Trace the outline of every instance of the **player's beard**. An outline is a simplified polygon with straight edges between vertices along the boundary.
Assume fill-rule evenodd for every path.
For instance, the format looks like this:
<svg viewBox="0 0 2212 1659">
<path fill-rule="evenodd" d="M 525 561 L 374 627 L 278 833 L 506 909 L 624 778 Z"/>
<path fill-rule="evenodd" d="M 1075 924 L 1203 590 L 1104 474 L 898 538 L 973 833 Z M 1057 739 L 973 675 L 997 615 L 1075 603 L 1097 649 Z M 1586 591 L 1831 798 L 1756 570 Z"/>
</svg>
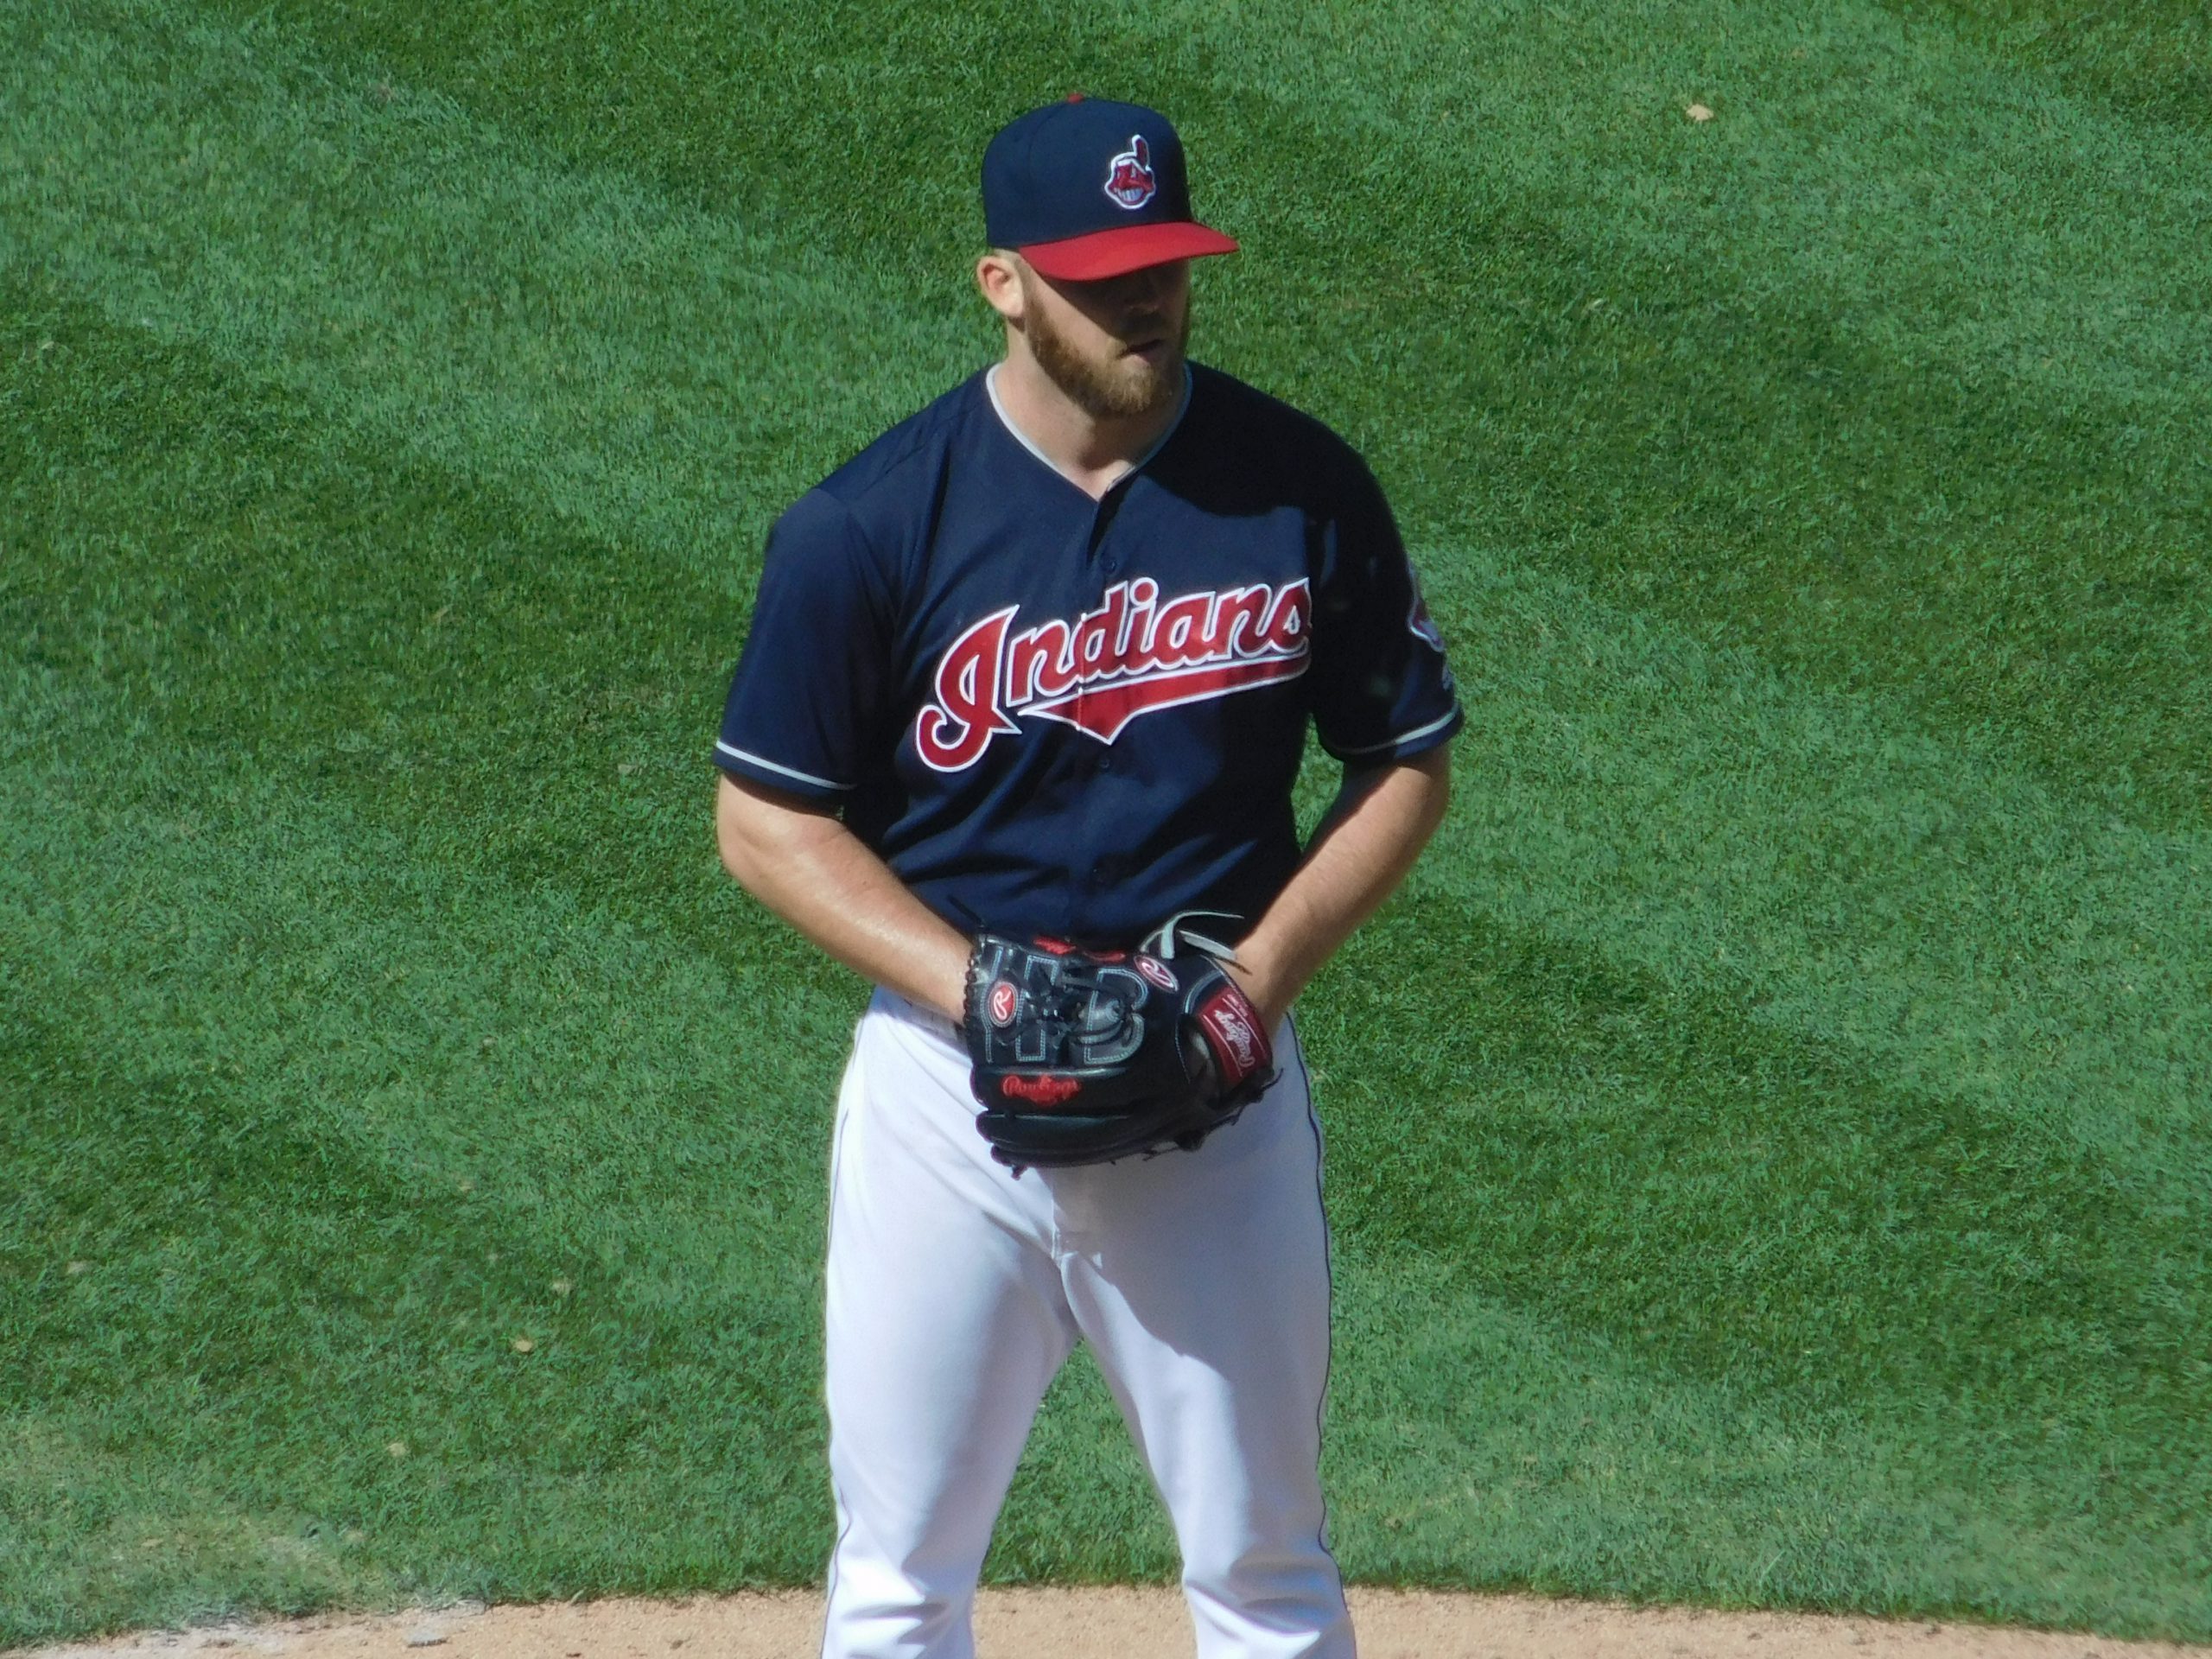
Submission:
<svg viewBox="0 0 2212 1659">
<path fill-rule="evenodd" d="M 1190 317 L 1187 302 L 1171 348 L 1156 365 L 1138 358 L 1117 356 L 1112 362 L 1101 363 L 1087 359 L 1050 321 L 1040 306 L 1028 308 L 1021 325 L 1031 353 L 1039 367 L 1061 391 L 1095 420 L 1129 418 L 1158 412 L 1177 400 L 1182 393 Z M 1148 330 L 1139 325 L 1127 332 L 1140 337 Z"/>
</svg>

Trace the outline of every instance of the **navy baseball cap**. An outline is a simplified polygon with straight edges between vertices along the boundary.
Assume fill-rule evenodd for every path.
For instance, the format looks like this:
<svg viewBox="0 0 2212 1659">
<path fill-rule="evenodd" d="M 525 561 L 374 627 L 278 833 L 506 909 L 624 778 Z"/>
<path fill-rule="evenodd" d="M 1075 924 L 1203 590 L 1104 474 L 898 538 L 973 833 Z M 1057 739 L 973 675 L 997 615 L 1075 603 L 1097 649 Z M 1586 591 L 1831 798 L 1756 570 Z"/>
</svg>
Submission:
<svg viewBox="0 0 2212 1659">
<path fill-rule="evenodd" d="M 995 136 L 984 153 L 981 178 L 989 245 L 1017 251 L 1043 276 L 1067 281 L 1096 280 L 1179 259 L 1234 252 L 1234 239 L 1196 221 L 1191 206 L 1183 147 L 1173 126 L 1157 111 L 1135 105 L 1077 96 L 1019 116 Z"/>
</svg>

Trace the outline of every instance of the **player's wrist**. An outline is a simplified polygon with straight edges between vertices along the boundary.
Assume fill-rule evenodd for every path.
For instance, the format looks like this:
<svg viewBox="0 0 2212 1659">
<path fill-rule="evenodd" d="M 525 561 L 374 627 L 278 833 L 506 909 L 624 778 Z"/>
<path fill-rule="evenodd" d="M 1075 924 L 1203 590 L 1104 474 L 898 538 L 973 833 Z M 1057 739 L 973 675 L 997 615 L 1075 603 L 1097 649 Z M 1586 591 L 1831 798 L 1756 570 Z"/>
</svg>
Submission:
<svg viewBox="0 0 2212 1659">
<path fill-rule="evenodd" d="M 1223 964 L 1226 972 L 1253 1006 L 1266 1032 L 1271 1034 L 1281 1022 L 1294 995 L 1294 989 L 1285 991 L 1270 960 L 1263 951 L 1254 950 L 1249 942 L 1239 946 L 1236 958 Z"/>
</svg>

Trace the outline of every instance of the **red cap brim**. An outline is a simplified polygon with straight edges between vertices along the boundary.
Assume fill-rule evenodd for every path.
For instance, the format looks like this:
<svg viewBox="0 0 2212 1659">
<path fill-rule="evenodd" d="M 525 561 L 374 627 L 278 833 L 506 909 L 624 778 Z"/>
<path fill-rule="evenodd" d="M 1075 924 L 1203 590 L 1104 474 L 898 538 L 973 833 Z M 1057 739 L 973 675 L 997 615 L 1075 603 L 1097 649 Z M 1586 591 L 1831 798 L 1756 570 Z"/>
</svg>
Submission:
<svg viewBox="0 0 2212 1659">
<path fill-rule="evenodd" d="M 1190 220 L 1112 228 L 1067 239 L 1022 246 L 1017 250 L 1033 269 L 1048 278 L 1065 281 L 1100 280 L 1175 260 L 1236 252 L 1238 243 L 1224 234 Z"/>
</svg>

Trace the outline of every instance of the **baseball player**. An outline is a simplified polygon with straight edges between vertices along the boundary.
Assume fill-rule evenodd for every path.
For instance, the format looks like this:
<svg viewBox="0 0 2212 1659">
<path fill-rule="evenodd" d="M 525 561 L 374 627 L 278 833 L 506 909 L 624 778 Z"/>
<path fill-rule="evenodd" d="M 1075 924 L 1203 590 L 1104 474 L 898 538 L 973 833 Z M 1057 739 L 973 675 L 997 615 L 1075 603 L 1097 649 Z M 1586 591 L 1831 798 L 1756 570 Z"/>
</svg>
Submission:
<svg viewBox="0 0 2212 1659">
<path fill-rule="evenodd" d="M 1024 114 L 992 139 L 982 168 L 988 245 L 975 276 L 1005 326 L 1005 357 L 898 425 L 793 505 L 772 531 L 757 607 L 716 742 L 719 846 L 730 872 L 766 906 L 878 987 L 859 1026 L 836 1107 L 827 1270 L 826 1385 L 836 1519 L 823 1652 L 834 1659 L 968 1659 L 972 1598 L 988 1539 L 1040 1398 L 1077 1338 L 1089 1342 L 1172 1517 L 1201 1659 L 1351 1656 L 1354 1647 L 1317 1476 L 1330 1325 L 1319 1135 L 1289 1007 L 1314 971 L 1402 879 L 1446 809 L 1447 744 L 1462 719 L 1440 644 L 1381 492 L 1357 455 L 1319 423 L 1185 356 L 1192 260 L 1236 248 L 1193 217 L 1179 139 L 1161 115 L 1133 104 L 1073 99 Z M 1291 797 L 1309 721 L 1345 771 L 1335 807 L 1301 849 Z"/>
</svg>

